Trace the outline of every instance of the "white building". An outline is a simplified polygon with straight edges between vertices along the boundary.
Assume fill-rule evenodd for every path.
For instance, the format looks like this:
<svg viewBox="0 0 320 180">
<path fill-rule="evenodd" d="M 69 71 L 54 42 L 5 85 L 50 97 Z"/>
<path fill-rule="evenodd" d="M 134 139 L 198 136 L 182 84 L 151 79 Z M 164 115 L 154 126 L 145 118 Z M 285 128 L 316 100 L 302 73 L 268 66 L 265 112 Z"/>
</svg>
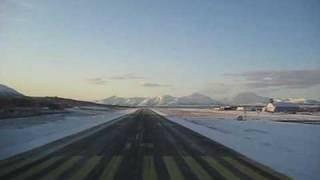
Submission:
<svg viewBox="0 0 320 180">
<path fill-rule="evenodd" d="M 239 108 L 238 106 L 236 110 L 239 111 L 245 111 L 245 107 L 241 106 L 239 106 Z"/>
</svg>

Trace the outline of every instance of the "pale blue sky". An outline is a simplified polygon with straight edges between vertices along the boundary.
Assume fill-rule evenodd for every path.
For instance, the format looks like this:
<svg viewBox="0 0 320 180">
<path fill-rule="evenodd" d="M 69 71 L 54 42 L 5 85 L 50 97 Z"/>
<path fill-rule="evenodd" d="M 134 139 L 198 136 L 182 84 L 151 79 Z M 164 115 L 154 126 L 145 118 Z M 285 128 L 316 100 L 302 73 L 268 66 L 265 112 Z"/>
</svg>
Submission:
<svg viewBox="0 0 320 180">
<path fill-rule="evenodd" d="M 218 98 L 231 96 L 242 91 L 251 91 L 275 97 L 307 97 L 320 98 L 320 79 L 311 77 L 320 74 L 320 1 L 316 0 L 203 0 L 199 1 L 189 0 L 163 0 L 159 1 L 141 0 L 29 0 L 0 0 L 0 82 L 13 87 L 28 95 L 55 95 L 83 99 L 99 99 L 110 95 L 129 96 L 150 96 L 168 94 L 179 96 L 199 92 Z M 263 82 L 258 86 L 253 86 L 258 82 Z M 294 82 L 289 80 L 295 78 Z"/>
</svg>

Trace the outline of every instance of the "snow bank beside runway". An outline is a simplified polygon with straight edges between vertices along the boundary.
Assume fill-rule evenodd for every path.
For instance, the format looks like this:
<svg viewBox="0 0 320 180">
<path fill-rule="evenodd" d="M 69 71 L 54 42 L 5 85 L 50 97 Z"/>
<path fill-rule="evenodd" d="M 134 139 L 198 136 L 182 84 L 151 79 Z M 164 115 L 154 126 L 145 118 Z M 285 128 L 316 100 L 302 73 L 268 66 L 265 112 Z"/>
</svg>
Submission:
<svg viewBox="0 0 320 180">
<path fill-rule="evenodd" d="M 12 119 L 5 119 L 0 121 L 0 159 L 4 159 L 9 157 L 35 148 L 65 137 L 82 131 L 90 128 L 107 122 L 124 115 L 135 111 L 135 109 L 129 109 L 127 110 L 112 110 L 103 112 L 99 112 L 80 110 L 69 114 L 49 115 L 43 116 L 31 117 Z"/>
<path fill-rule="evenodd" d="M 221 114 L 209 113 L 205 110 L 199 110 L 195 109 L 190 113 L 185 113 L 178 109 L 156 109 L 163 115 L 172 121 L 178 123 L 211 139 L 227 146 L 249 157 L 278 171 L 288 175 L 296 179 L 317 179 L 320 175 L 319 166 L 320 168 L 320 125 L 295 123 L 289 123 L 270 121 L 266 117 L 262 120 L 257 120 L 239 121 L 232 119 L 228 119 L 229 116 L 223 117 Z"/>
</svg>

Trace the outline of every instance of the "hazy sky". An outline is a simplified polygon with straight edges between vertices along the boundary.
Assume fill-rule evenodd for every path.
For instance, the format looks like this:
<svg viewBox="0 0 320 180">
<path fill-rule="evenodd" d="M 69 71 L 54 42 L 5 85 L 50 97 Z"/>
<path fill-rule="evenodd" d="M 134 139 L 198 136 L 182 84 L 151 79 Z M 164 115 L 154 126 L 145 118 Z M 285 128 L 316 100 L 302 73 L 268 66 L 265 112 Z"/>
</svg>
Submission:
<svg viewBox="0 0 320 180">
<path fill-rule="evenodd" d="M 59 96 L 89 100 L 102 98 L 113 95 L 124 96 L 151 96 L 167 94 L 178 96 L 186 95 L 195 92 L 200 92 L 216 98 L 228 97 L 243 91 L 251 91 L 263 95 L 278 97 L 303 97 L 320 99 L 320 0 L 169 0 L 21 0 L 0 0 L 0 83 L 10 86 L 27 95 L 38 96 Z"/>
</svg>

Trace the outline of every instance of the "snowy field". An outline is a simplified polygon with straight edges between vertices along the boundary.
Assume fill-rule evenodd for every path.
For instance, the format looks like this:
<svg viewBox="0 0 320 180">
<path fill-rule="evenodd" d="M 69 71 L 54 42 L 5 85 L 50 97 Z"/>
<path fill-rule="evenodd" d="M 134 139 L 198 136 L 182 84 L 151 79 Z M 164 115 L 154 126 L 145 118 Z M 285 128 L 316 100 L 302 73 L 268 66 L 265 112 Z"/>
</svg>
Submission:
<svg viewBox="0 0 320 180">
<path fill-rule="evenodd" d="M 135 111 L 135 109 L 121 110 L 114 110 L 102 111 L 100 108 L 95 111 L 92 109 L 88 110 L 80 109 L 72 109 L 71 113 L 39 116 L 22 118 L 10 119 L 6 119 L 0 120 L 0 159 L 4 159 L 8 157 L 12 156 L 54 141 L 73 134 L 109 121 L 121 116 L 129 113 Z"/>
<path fill-rule="evenodd" d="M 243 115 L 243 112 L 216 112 L 210 109 L 170 109 L 160 108 L 154 110 L 171 120 L 191 129 L 231 148 L 249 157 L 278 171 L 288 175 L 296 179 L 307 180 L 319 179 L 320 173 L 320 124 L 310 124 L 283 122 L 279 122 L 276 120 L 311 120 L 315 121 L 320 119 L 320 116 L 300 115 L 271 114 L 265 113 L 259 114 L 255 113 L 247 113 L 247 121 L 239 121 L 235 119 L 239 115 Z"/>
</svg>

